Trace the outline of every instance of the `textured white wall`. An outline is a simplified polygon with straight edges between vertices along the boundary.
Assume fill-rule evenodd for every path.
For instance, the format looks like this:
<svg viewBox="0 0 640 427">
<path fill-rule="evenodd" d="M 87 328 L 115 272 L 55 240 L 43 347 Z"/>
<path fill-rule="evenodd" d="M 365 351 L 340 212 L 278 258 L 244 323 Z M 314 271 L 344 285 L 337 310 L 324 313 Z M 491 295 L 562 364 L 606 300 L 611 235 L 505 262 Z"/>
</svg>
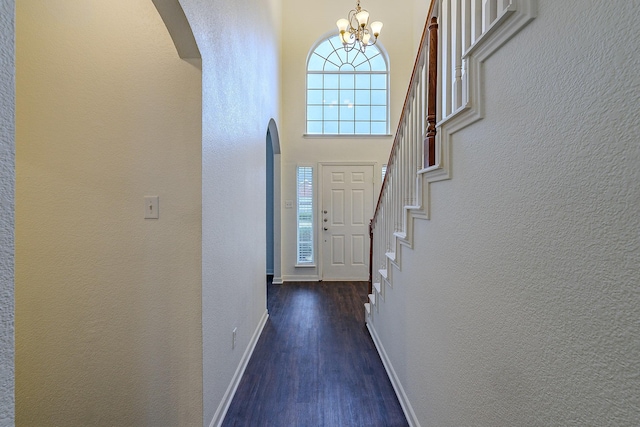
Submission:
<svg viewBox="0 0 640 427">
<path fill-rule="evenodd" d="M 14 45 L 15 3 L 11 0 L 0 2 L 0 426 L 12 426 L 14 422 L 14 224 L 15 150 L 15 49 Z"/>
<path fill-rule="evenodd" d="M 393 271 L 394 288 L 387 288 L 386 299 L 375 316 L 375 326 L 422 426 L 638 425 L 640 418 L 640 340 L 638 334 L 640 321 L 640 133 L 637 111 L 640 100 L 638 2 L 563 1 L 539 0 L 539 16 L 485 63 L 486 118 L 453 136 L 453 180 L 431 185 L 431 221 L 417 221 L 415 251 L 402 249 L 402 272 Z"/>
<path fill-rule="evenodd" d="M 204 387 L 204 422 L 207 426 L 212 420 L 245 350 L 266 311 L 266 246 L 265 227 L 266 131 L 271 118 L 279 123 L 279 49 L 280 1 L 218 1 L 214 9 L 209 0 L 183 0 L 182 5 L 192 25 L 202 55 L 203 73 L 202 212 L 202 267 Z M 237 327 L 237 346 L 232 351 L 232 330 Z"/>
<path fill-rule="evenodd" d="M 319 162 L 347 162 L 368 161 L 377 162 L 376 175 L 375 198 L 378 194 L 381 176 L 380 167 L 388 160 L 393 137 L 357 138 L 324 138 L 302 137 L 306 129 L 306 61 L 309 51 L 316 41 L 329 31 L 338 31 L 334 23 L 340 18 L 345 17 L 356 4 L 337 0 L 310 3 L 304 6 L 313 19 L 301 21 L 299 3 L 292 0 L 284 0 L 283 15 L 284 26 L 282 59 L 283 65 L 283 121 L 281 129 L 282 163 L 282 273 L 285 280 L 295 280 L 302 277 L 316 279 L 319 273 L 317 268 L 295 268 L 296 258 L 296 209 L 284 209 L 285 200 L 296 200 L 295 170 L 298 164 L 315 165 Z M 391 2 L 382 0 L 371 0 L 360 5 L 371 13 L 371 20 L 381 20 L 384 24 L 380 39 L 390 58 L 390 131 L 394 135 L 399 120 L 415 58 L 421 29 L 425 22 L 426 10 L 415 12 L 425 14 L 419 24 L 412 17 L 416 15 L 407 12 L 418 8 L 414 1 Z M 316 259 L 320 249 L 316 241 Z M 419 25 L 419 30 L 412 24 Z"/>
<path fill-rule="evenodd" d="M 201 69 L 180 59 L 163 22 L 150 0 L 85 0 L 81 2 L 25 0 L 17 4 L 16 269 L 16 380 L 17 424 L 25 426 L 61 425 L 70 426 L 107 425 L 121 426 L 198 425 L 202 423 L 201 270 Z M 143 220 L 143 196 L 160 196 L 160 219 Z"/>
</svg>

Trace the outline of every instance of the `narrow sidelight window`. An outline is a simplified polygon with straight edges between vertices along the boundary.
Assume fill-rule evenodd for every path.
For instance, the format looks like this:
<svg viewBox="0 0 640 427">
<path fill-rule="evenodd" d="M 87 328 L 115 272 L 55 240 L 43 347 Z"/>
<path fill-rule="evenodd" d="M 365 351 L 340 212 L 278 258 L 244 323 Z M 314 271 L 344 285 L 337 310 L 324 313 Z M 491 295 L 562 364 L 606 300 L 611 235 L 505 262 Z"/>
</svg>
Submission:
<svg viewBox="0 0 640 427">
<path fill-rule="evenodd" d="M 297 264 L 312 264 L 314 261 L 313 226 L 313 168 L 309 166 L 299 166 L 297 169 Z"/>
</svg>

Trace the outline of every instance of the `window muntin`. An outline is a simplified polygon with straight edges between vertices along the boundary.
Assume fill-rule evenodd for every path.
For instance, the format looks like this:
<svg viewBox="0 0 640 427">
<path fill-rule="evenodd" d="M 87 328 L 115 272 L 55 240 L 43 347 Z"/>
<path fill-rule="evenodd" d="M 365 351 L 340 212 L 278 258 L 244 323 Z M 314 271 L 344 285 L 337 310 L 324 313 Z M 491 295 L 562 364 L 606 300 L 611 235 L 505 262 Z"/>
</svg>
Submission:
<svg viewBox="0 0 640 427">
<path fill-rule="evenodd" d="M 297 265 L 309 264 L 313 264 L 314 260 L 313 223 L 313 168 L 309 166 L 299 166 L 296 173 L 297 195 Z"/>
<path fill-rule="evenodd" d="M 388 75 L 387 62 L 383 52 L 376 46 L 368 46 L 364 54 L 357 49 L 347 52 L 343 47 L 338 36 L 333 36 L 321 42 L 312 52 L 307 63 L 307 134 L 330 135 L 388 135 Z"/>
</svg>

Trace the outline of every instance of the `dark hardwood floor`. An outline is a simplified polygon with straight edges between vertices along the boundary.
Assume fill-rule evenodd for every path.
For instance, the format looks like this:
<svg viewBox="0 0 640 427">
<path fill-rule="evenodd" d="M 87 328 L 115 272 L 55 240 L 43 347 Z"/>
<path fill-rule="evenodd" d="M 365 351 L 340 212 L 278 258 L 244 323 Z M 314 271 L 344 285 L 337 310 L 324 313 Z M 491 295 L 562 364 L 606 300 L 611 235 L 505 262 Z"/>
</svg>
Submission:
<svg viewBox="0 0 640 427">
<path fill-rule="evenodd" d="M 311 427 L 326 426 L 336 427 L 369 426 L 391 427 L 409 426 L 364 323 L 364 303 L 367 296 L 367 282 L 291 282 L 283 285 L 268 285 L 268 309 L 270 315 L 223 423 L 224 427 L 237 426 Z"/>
</svg>

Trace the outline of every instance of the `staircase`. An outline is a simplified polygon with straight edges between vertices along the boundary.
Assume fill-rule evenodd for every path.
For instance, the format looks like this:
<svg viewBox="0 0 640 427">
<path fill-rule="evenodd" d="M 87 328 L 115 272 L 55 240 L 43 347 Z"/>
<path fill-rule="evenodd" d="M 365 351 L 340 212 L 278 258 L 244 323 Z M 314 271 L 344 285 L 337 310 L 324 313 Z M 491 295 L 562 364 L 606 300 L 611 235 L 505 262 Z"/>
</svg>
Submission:
<svg viewBox="0 0 640 427">
<path fill-rule="evenodd" d="M 437 18 L 433 17 L 425 26 L 403 110 L 388 162 L 385 176 L 375 212 L 370 224 L 371 252 L 370 261 L 370 286 L 369 301 L 365 304 L 367 316 L 371 316 L 371 309 L 376 306 L 376 300 L 384 300 L 384 289 L 391 284 L 389 273 L 391 265 L 400 268 L 399 261 L 400 245 L 410 246 L 413 235 L 411 226 L 414 218 L 427 218 L 426 212 L 423 208 L 425 182 L 422 178 L 423 165 L 437 169 L 435 156 L 436 116 L 437 30 Z"/>
<path fill-rule="evenodd" d="M 375 212 L 370 224 L 371 251 L 370 256 L 370 282 L 368 300 L 364 305 L 366 322 L 410 424 L 419 425 L 394 371 L 375 330 L 375 314 L 385 302 L 386 288 L 394 286 L 393 273 L 402 269 L 402 251 L 411 249 L 415 238 L 413 230 L 414 220 L 429 220 L 429 187 L 432 183 L 451 178 L 450 144 L 452 135 L 483 117 L 482 80 L 482 64 L 498 49 L 536 16 L 536 0 L 432 0 L 402 112 Z"/>
</svg>

